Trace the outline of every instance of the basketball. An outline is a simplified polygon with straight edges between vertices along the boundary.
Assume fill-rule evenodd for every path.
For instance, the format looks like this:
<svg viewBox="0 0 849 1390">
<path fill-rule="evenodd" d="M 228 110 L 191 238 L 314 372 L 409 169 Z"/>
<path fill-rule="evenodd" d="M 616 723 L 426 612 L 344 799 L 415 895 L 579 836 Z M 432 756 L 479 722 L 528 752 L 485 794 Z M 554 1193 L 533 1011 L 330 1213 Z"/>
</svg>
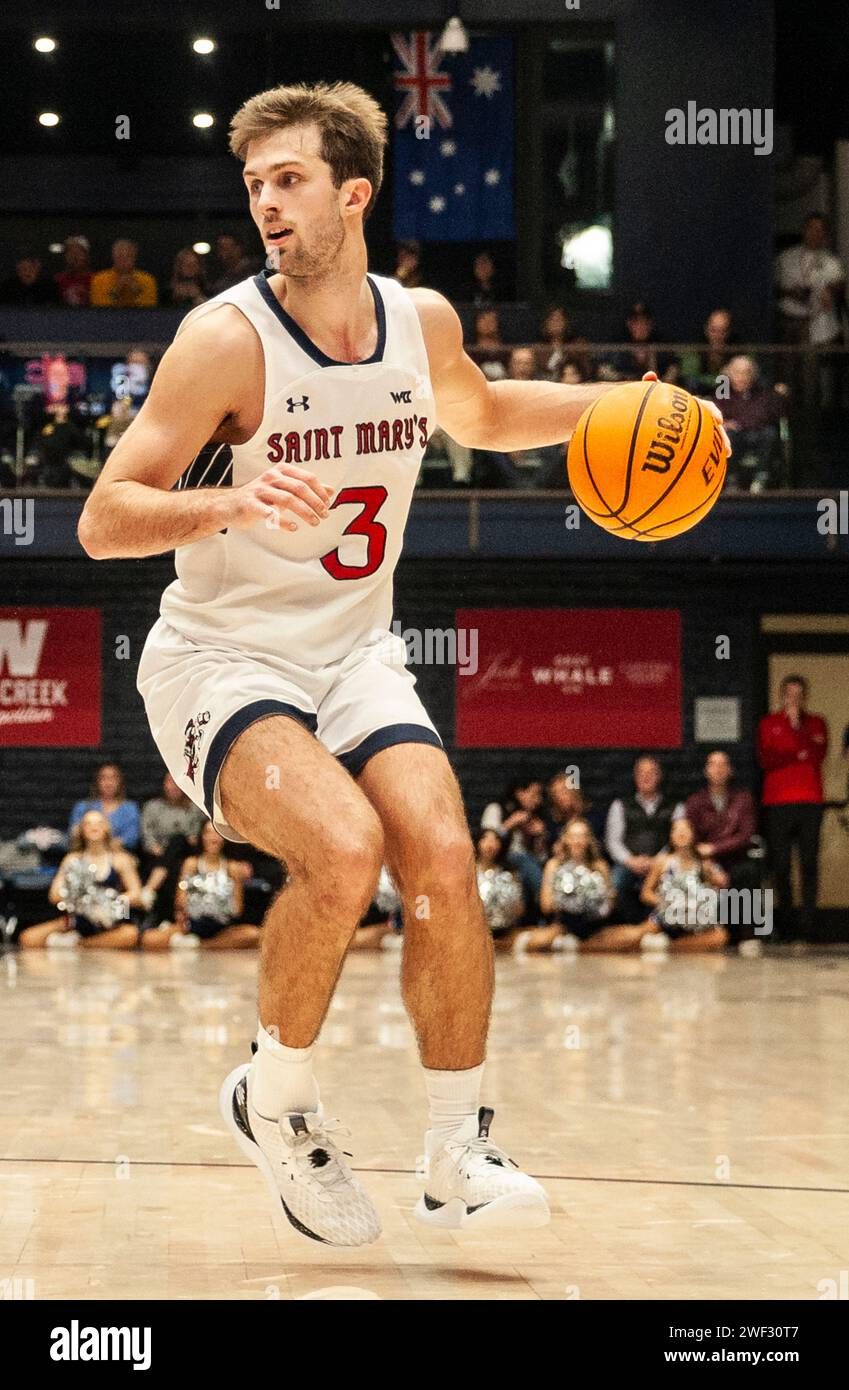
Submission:
<svg viewBox="0 0 849 1390">
<path fill-rule="evenodd" d="M 726 474 L 727 453 L 720 428 L 704 404 L 679 386 L 660 382 L 628 382 L 614 388 L 590 406 L 579 419 L 568 449 L 568 477 L 574 496 L 585 513 L 603 529 L 622 538 L 643 541 L 665 540 L 691 529 L 708 514 L 720 494 Z"/>
</svg>

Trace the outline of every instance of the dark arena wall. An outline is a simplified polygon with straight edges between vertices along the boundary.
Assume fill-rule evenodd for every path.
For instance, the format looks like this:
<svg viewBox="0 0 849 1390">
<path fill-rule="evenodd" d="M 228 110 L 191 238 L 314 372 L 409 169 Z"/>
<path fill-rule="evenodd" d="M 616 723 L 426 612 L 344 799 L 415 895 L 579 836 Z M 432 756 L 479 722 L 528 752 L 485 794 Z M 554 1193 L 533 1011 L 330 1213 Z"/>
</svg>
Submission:
<svg viewBox="0 0 849 1390">
<path fill-rule="evenodd" d="M 706 746 L 693 741 L 693 700 L 698 695 L 739 697 L 743 737 L 739 745 L 728 745 L 742 782 L 758 788 L 752 737 L 766 688 L 765 657 L 759 633 L 762 612 L 842 612 L 845 601 L 830 561 L 795 562 L 791 589 L 782 563 L 713 563 L 709 561 L 635 565 L 615 562 L 587 564 L 525 558 L 519 565 L 505 559 L 403 559 L 396 574 L 395 615 L 404 630 L 453 628 L 457 607 L 679 608 L 682 615 L 682 747 L 659 751 L 671 793 L 686 795 L 699 783 Z M 123 765 L 130 795 L 140 801 L 155 792 L 163 772 L 135 685 L 136 668 L 147 631 L 157 616 L 160 593 L 174 573 L 170 558 L 131 562 L 101 562 L 60 558 L 6 562 L 0 571 L 5 604 L 98 607 L 102 613 L 103 730 L 100 748 L 28 749 L 4 749 L 0 758 L 3 772 L 0 806 L 0 838 L 12 837 L 28 824 L 45 823 L 65 827 L 72 802 L 86 794 L 92 766 L 107 757 Z M 574 747 L 521 749 L 454 748 L 454 669 L 443 665 L 416 666 L 418 688 L 448 748 L 473 821 L 515 772 L 544 777 L 568 764 L 578 764 L 584 789 L 594 802 L 605 803 L 628 787 L 635 749 Z M 730 638 L 729 659 L 716 659 L 716 637 Z"/>
</svg>

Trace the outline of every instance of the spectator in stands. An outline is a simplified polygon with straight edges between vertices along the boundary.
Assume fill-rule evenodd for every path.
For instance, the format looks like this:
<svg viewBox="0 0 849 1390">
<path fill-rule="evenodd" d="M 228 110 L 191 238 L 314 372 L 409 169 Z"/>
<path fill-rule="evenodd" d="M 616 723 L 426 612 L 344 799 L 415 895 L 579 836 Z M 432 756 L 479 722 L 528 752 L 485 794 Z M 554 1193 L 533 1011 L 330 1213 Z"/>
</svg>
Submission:
<svg viewBox="0 0 849 1390">
<path fill-rule="evenodd" d="M 835 343 L 841 339 L 841 312 L 847 275 L 840 259 L 827 249 L 828 227 L 825 217 L 815 213 L 805 217 L 800 242 L 781 252 L 776 259 L 775 275 L 778 297 L 778 324 L 782 342 L 790 343 L 808 343 L 822 346 Z"/>
<path fill-rule="evenodd" d="M 681 375 L 688 390 L 701 396 L 713 396 L 717 388 L 717 378 L 724 370 L 734 342 L 732 316 L 728 309 L 718 308 L 709 313 L 704 326 L 704 347 L 698 351 L 694 350 L 683 354 L 681 360 Z"/>
<path fill-rule="evenodd" d="M 647 371 L 655 372 L 661 380 L 671 380 L 679 369 L 679 363 L 671 353 L 658 351 L 655 347 L 656 337 L 654 316 L 645 301 L 638 300 L 631 307 L 626 317 L 624 337 L 633 344 L 632 348 L 614 354 L 611 362 L 600 365 L 599 376 L 607 380 L 639 380 Z"/>
<path fill-rule="evenodd" d="M 694 829 L 697 853 L 704 859 L 713 860 L 727 874 L 732 888 L 754 889 L 760 885 L 760 871 L 757 862 L 748 857 L 756 827 L 756 808 L 751 792 L 734 785 L 734 769 L 729 755 L 723 750 L 713 750 L 707 756 L 704 769 L 707 786 L 689 796 L 685 806 L 686 815 Z"/>
<path fill-rule="evenodd" d="M 809 939 L 813 932 L 817 897 L 820 829 L 823 811 L 823 790 L 821 770 L 828 748 L 828 731 L 825 719 L 807 711 L 808 684 L 803 676 L 792 674 L 781 681 L 781 709 L 762 718 L 758 726 L 757 747 L 759 763 L 764 772 L 762 795 L 769 851 L 781 915 L 780 932 L 784 940 L 792 939 L 792 911 L 791 862 L 793 846 L 797 847 L 801 877 L 802 905 L 798 921 L 801 939 Z"/>
<path fill-rule="evenodd" d="M 71 852 L 63 858 L 49 890 L 49 901 L 64 911 L 65 916 L 24 929 L 18 943 L 23 950 L 45 946 L 116 948 L 133 948 L 138 942 L 138 928 L 129 919 L 130 908 L 141 906 L 141 889 L 133 858 L 112 835 L 109 820 L 97 810 L 87 810 L 71 834 Z"/>
<path fill-rule="evenodd" d="M 572 330 L 568 314 L 561 306 L 551 305 L 542 322 L 540 333 L 542 344 L 539 360 L 542 372 L 551 380 L 562 381 L 563 368 L 568 363 L 577 364 L 582 374 L 579 380 L 586 380 L 590 376 L 587 354 L 577 350 L 585 341 L 576 337 Z"/>
<path fill-rule="evenodd" d="M 169 772 L 165 772 L 161 795 L 144 802 L 141 815 L 141 841 L 143 849 L 153 861 L 161 861 L 171 840 L 176 837 L 195 841 L 204 821 L 204 814 L 181 789 Z"/>
<path fill-rule="evenodd" d="M 652 861 L 640 893 L 641 902 L 653 909 L 640 940 L 641 950 L 648 951 L 702 952 L 722 949 L 728 943 L 728 930 L 719 921 L 719 904 L 718 891 L 728 886 L 728 876 L 709 858 L 700 857 L 696 849 L 694 828 L 686 816 L 675 815 L 671 823 L 668 848 L 664 848 Z"/>
<path fill-rule="evenodd" d="M 618 914 L 628 922 L 638 921 L 640 913 L 638 894 L 655 857 L 667 843 L 673 818 L 685 814 L 683 805 L 675 803 L 662 792 L 662 770 L 657 759 L 649 754 L 636 758 L 633 769 L 635 788 L 633 796 L 614 800 L 609 808 L 605 829 L 605 845 L 613 865 L 612 876 L 618 899 Z"/>
<path fill-rule="evenodd" d="M 539 375 L 538 370 L 536 352 L 532 346 L 518 346 L 511 349 L 508 364 L 508 377 L 513 380 L 528 381 L 537 379 Z"/>
<path fill-rule="evenodd" d="M 188 310 L 206 301 L 207 295 L 204 266 L 202 258 L 190 247 L 184 247 L 175 254 L 165 302 L 170 306 Z"/>
<path fill-rule="evenodd" d="M 721 399 L 725 428 L 731 441 L 733 452 L 730 465 L 732 485 L 755 493 L 776 484 L 781 461 L 779 427 L 784 408 L 784 395 L 787 389 L 782 385 L 771 389 L 759 384 L 757 365 L 751 357 L 740 354 L 729 361 L 725 369 L 728 380 L 728 390 Z"/>
<path fill-rule="evenodd" d="M 562 384 L 574 385 L 582 384 L 591 378 L 586 373 L 583 354 L 565 358 L 560 371 L 559 379 Z"/>
<path fill-rule="evenodd" d="M 143 308 L 157 306 L 158 288 L 154 276 L 137 268 L 138 245 L 128 238 L 119 238 L 112 244 L 112 267 L 93 274 L 91 282 L 90 302 L 93 307 L 128 308 Z"/>
<path fill-rule="evenodd" d="M 604 834 L 605 815 L 589 801 L 580 787 L 574 785 L 574 775 L 567 771 L 559 771 L 549 778 L 546 788 L 547 811 L 546 816 L 546 836 L 550 847 L 574 818 L 586 819 L 597 840 Z"/>
<path fill-rule="evenodd" d="M 233 234 L 220 234 L 216 239 L 216 268 L 211 280 L 209 293 L 213 297 L 259 271 L 262 263 L 259 258 L 246 256 L 244 244 L 240 236 Z"/>
<path fill-rule="evenodd" d="M 495 308 L 483 308 L 475 315 L 474 326 L 474 339 L 467 349 L 489 380 L 503 379 L 506 375 L 505 360 L 509 354 L 509 350 L 504 343 L 501 334 L 499 317 Z"/>
<path fill-rule="evenodd" d="M 472 266 L 472 279 L 465 298 L 475 305 L 489 305 L 497 302 L 501 296 L 499 292 L 498 279 L 494 260 L 489 250 L 482 250 L 475 255 Z"/>
<path fill-rule="evenodd" d="M 515 945 L 518 953 L 526 951 L 593 949 L 606 950 L 633 949 L 639 941 L 632 926 L 608 927 L 607 923 L 615 896 L 609 872 L 589 823 L 579 816 L 570 820 L 553 845 L 551 856 L 545 866 L 540 896 L 540 908 L 553 921 L 548 925 L 534 928 L 522 934 Z"/>
<path fill-rule="evenodd" d="M 14 274 L 0 283 L 0 302 L 18 307 L 42 307 L 46 305 L 59 303 L 59 295 L 56 285 L 42 274 L 42 261 L 36 252 L 29 250 L 23 250 L 17 255 Z"/>
<path fill-rule="evenodd" d="M 53 276 L 61 303 L 71 307 L 83 307 L 89 305 L 92 274 L 90 267 L 90 244 L 85 236 L 73 235 L 66 238 L 63 245 L 63 269 Z"/>
<path fill-rule="evenodd" d="M 72 453 L 86 450 L 88 443 L 85 431 L 73 417 L 67 402 L 52 406 L 50 417 L 41 430 L 36 446 L 40 461 L 38 484 L 47 488 L 69 488 L 74 479 L 69 460 Z"/>
<path fill-rule="evenodd" d="M 519 487 L 546 486 L 552 474 L 559 476 L 565 469 L 565 451 L 563 445 L 552 445 L 510 452 L 503 456 L 510 464 L 513 485 Z M 508 373 L 511 380 L 530 381 L 538 378 L 536 350 L 530 346 L 517 346 L 510 351 Z"/>
<path fill-rule="evenodd" d="M 145 931 L 142 940 L 144 950 L 182 949 L 203 947 L 207 949 L 251 949 L 259 945 L 260 927 L 240 921 L 244 905 L 243 877 L 234 864 L 228 862 L 223 853 L 224 839 L 207 820 L 200 831 L 200 852 L 187 858 L 182 865 L 175 905 L 176 920 Z"/>
<path fill-rule="evenodd" d="M 516 778 L 509 785 L 501 801 L 493 801 L 486 806 L 481 817 L 480 827 L 482 831 L 491 830 L 504 839 L 506 846 L 506 861 L 509 867 L 516 870 L 522 884 L 527 920 L 535 920 L 542 877 L 542 867 L 547 851 L 545 819 L 542 814 L 542 785 L 537 779 Z"/>
<path fill-rule="evenodd" d="M 397 244 L 396 253 L 396 264 L 393 277 L 406 288 L 413 288 L 420 287 L 423 283 L 421 271 L 421 245 L 419 241 L 411 239 L 401 241 Z"/>
<path fill-rule="evenodd" d="M 101 436 L 102 457 L 105 461 L 131 423 L 137 412 L 133 405 L 132 397 L 128 394 L 116 397 L 109 413 L 98 418 L 95 424 Z"/>
<path fill-rule="evenodd" d="M 134 852 L 138 847 L 140 836 L 140 815 L 137 803 L 126 798 L 124 776 L 119 766 L 112 762 L 104 762 L 97 767 L 91 785 L 88 799 L 76 802 L 72 810 L 69 825 L 69 834 L 89 810 L 96 810 L 105 815 L 110 825 L 113 837 L 123 848 Z"/>
<path fill-rule="evenodd" d="M 145 349 L 135 346 L 128 351 L 126 358 L 126 390 L 135 406 L 139 407 L 148 395 L 154 370 L 151 354 Z"/>
</svg>

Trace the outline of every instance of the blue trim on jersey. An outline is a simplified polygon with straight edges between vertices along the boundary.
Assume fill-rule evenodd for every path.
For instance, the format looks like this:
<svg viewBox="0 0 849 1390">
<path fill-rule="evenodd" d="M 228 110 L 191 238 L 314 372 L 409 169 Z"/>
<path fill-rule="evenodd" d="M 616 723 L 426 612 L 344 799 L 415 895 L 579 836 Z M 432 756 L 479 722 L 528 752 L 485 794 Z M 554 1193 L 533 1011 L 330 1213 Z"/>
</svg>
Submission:
<svg viewBox="0 0 849 1390">
<path fill-rule="evenodd" d="M 442 741 L 436 733 L 426 726 L 399 723 L 376 730 L 354 749 L 346 753 L 337 755 L 338 760 L 352 776 L 357 777 L 369 759 L 383 749 L 406 743 L 417 743 L 442 748 Z"/>
<path fill-rule="evenodd" d="M 269 277 L 278 272 L 266 268 L 254 277 L 254 283 L 261 296 L 285 329 L 307 355 L 323 367 L 334 366 L 366 365 L 381 361 L 385 350 L 386 334 L 386 316 L 384 303 L 378 287 L 371 277 L 366 277 L 374 299 L 378 336 L 375 351 L 369 358 L 355 363 L 337 361 L 331 358 L 315 345 L 303 329 L 287 312 L 280 303 L 268 284 Z"/>
<path fill-rule="evenodd" d="M 219 728 L 210 744 L 203 775 L 203 800 L 209 819 L 213 819 L 213 801 L 216 782 L 223 762 L 234 743 L 244 730 L 258 720 L 273 715 L 290 716 L 300 723 L 311 733 L 315 733 L 317 722 L 316 716 L 285 702 L 272 699 L 254 700 L 233 713 Z"/>
</svg>

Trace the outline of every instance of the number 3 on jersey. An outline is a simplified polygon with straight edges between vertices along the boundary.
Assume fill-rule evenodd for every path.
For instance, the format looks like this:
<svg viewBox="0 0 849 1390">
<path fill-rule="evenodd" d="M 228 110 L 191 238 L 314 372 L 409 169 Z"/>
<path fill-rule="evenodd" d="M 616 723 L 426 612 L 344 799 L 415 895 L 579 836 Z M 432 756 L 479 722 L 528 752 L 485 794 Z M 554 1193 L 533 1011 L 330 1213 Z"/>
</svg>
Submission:
<svg viewBox="0 0 849 1390">
<path fill-rule="evenodd" d="M 361 566 L 346 565 L 340 560 L 338 548 L 319 558 L 322 566 L 334 579 L 342 580 L 363 578 L 375 572 L 381 564 L 385 555 L 387 535 L 385 526 L 374 519 L 388 496 L 385 486 L 372 486 L 343 488 L 332 504 L 331 509 L 347 504 L 360 504 L 363 510 L 346 526 L 343 535 L 362 535 L 367 537 L 367 550 L 365 564 Z"/>
</svg>

